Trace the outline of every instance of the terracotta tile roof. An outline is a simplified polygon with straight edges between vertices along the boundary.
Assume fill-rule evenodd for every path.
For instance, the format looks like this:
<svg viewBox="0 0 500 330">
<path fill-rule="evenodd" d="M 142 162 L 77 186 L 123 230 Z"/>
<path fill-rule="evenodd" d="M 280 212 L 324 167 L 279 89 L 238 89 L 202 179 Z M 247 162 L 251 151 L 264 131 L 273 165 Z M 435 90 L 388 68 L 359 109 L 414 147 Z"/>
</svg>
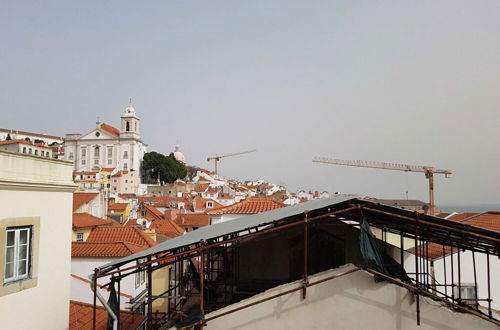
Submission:
<svg viewBox="0 0 500 330">
<path fill-rule="evenodd" d="M 184 214 L 179 214 L 176 220 L 175 221 L 179 226 L 184 227 L 200 227 L 209 225 L 209 216 L 205 213 L 188 213 Z"/>
<path fill-rule="evenodd" d="M 99 194 L 97 193 L 74 193 L 73 196 L 73 212 L 75 211 L 83 205 L 90 202 L 91 201 Z"/>
<path fill-rule="evenodd" d="M 168 237 L 169 238 L 173 238 L 183 234 L 184 233 L 184 229 L 182 228 L 174 222 L 171 220 L 168 219 L 164 220 L 159 220 L 153 221 L 150 227 L 150 228 L 155 229 L 157 234 Z"/>
<path fill-rule="evenodd" d="M 195 198 L 194 202 L 196 211 L 197 210 L 203 210 L 207 209 L 207 201 L 208 202 L 212 202 L 213 207 L 208 209 L 212 210 L 213 209 L 223 208 L 223 205 L 212 199 L 204 198 Z"/>
<path fill-rule="evenodd" d="M 213 214 L 254 214 L 268 211 L 286 206 L 286 205 L 272 198 L 251 197 L 247 199 L 235 204 L 217 209 L 206 212 L 210 215 Z"/>
<path fill-rule="evenodd" d="M 147 247 L 131 243 L 123 242 L 90 242 L 72 242 L 72 257 L 107 257 L 116 258 L 128 256 L 135 253 L 145 250 Z"/>
<path fill-rule="evenodd" d="M 0 145 L 1 145 L 20 144 L 32 146 L 35 146 L 47 149 L 51 149 L 51 148 L 42 144 L 32 144 L 31 142 L 21 139 L 15 139 L 13 140 L 8 140 L 0 141 Z"/>
<path fill-rule="evenodd" d="M 98 227 L 93 229 L 89 235 L 86 242 L 125 242 L 134 244 L 145 247 L 151 247 L 158 244 L 140 229 L 136 227 L 125 227 L 121 226 L 119 227 Z"/>
<path fill-rule="evenodd" d="M 72 219 L 72 223 L 73 227 L 78 228 L 101 226 L 103 226 L 112 225 L 115 221 L 111 219 L 102 219 L 91 215 L 87 213 L 74 213 Z"/>
<path fill-rule="evenodd" d="M 148 205 L 152 205 L 156 207 L 161 207 L 170 208 L 172 203 L 177 203 L 181 202 L 185 204 L 184 205 L 185 209 L 189 210 L 193 210 L 193 207 L 191 199 L 189 199 L 182 197 L 168 197 L 164 196 L 158 197 L 150 197 L 140 196 L 142 197 L 138 197 L 138 202 L 144 204 L 144 206 Z"/>
<path fill-rule="evenodd" d="M 105 123 L 101 123 L 100 125 L 100 129 L 106 132 L 112 134 L 110 135 L 118 136 L 120 135 L 120 131 L 116 128 L 112 126 Z"/>
<path fill-rule="evenodd" d="M 101 168 L 101 170 L 99 171 L 104 172 L 111 172 L 115 170 L 115 168 Z"/>
<path fill-rule="evenodd" d="M 122 199 L 136 199 L 137 197 L 138 196 L 134 193 L 126 193 L 122 194 L 118 194 L 118 196 Z"/>
<path fill-rule="evenodd" d="M 196 192 L 201 193 L 201 192 L 205 192 L 209 186 L 208 182 L 207 184 L 201 184 L 195 185 L 193 190 Z"/>
<path fill-rule="evenodd" d="M 29 132 L 16 130 L 10 129 L 6 129 L 0 128 L 0 132 L 3 132 L 11 134 L 27 135 L 39 137 L 52 139 L 63 140 L 61 137 L 43 134 Z"/>
<path fill-rule="evenodd" d="M 490 211 L 482 213 L 472 212 L 468 212 L 459 214 L 455 214 L 448 217 L 448 220 L 459 222 L 463 223 L 463 224 L 482 228 L 493 231 L 500 232 L 500 211 Z M 428 244 L 429 259 L 433 259 L 438 258 L 443 256 L 443 246 L 435 243 Z M 452 251 L 450 246 L 445 246 L 445 255 L 449 255 Z M 414 249 L 412 249 L 408 252 L 415 253 Z M 458 249 L 453 249 L 454 254 Z"/>
<path fill-rule="evenodd" d="M 126 203 L 115 203 L 113 204 L 108 206 L 108 210 L 111 211 L 124 211 L 127 207 L 130 204 Z"/>
<path fill-rule="evenodd" d="M 74 274 L 70 274 L 71 277 L 79 281 L 89 284 L 91 283 L 91 281 L 82 277 L 78 276 Z M 120 292 L 120 296 L 124 297 L 128 299 L 132 299 L 133 297 L 132 295 L 126 294 L 122 292 Z M 97 283 L 97 286 L 103 290 L 108 291 L 109 293 L 110 289 L 108 287 L 104 287 L 104 286 Z"/>
<path fill-rule="evenodd" d="M 207 194 L 218 194 L 219 191 L 216 189 L 209 189 L 204 192 Z"/>
<path fill-rule="evenodd" d="M 123 171 L 120 171 L 116 173 L 113 175 L 112 176 L 113 178 L 118 177 L 122 177 L 122 176 L 127 174 L 130 172 L 126 170 L 121 170 Z"/>
<path fill-rule="evenodd" d="M 158 210 L 155 206 L 149 205 L 144 205 L 144 209 L 156 219 L 159 220 L 163 220 L 164 218 L 164 216 L 162 212 Z"/>
<path fill-rule="evenodd" d="M 75 301 L 70 301 L 69 328 L 71 330 L 89 330 L 93 329 L 93 305 Z M 127 311 L 120 311 L 121 329 L 136 330 L 145 320 L 147 316 L 140 314 Z M 96 306 L 96 330 L 107 330 L 108 315 L 107 311 L 101 306 Z"/>
<path fill-rule="evenodd" d="M 96 175 L 97 173 L 98 172 L 88 171 L 79 171 L 81 172 L 76 171 L 72 173 L 74 174 L 72 175 Z"/>
</svg>

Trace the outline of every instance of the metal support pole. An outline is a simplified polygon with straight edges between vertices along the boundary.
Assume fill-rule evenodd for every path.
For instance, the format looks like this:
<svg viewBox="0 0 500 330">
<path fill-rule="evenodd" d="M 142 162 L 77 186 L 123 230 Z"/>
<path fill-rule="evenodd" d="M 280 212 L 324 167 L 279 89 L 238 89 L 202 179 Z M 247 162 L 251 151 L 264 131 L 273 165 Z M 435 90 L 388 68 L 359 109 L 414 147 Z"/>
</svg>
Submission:
<svg viewBox="0 0 500 330">
<path fill-rule="evenodd" d="M 475 255 L 474 251 L 472 251 L 473 267 L 474 277 L 474 281 L 475 299 L 475 306 L 477 310 L 478 308 L 478 300 L 477 283 L 477 277 L 476 268 Z"/>
<path fill-rule="evenodd" d="M 457 267 L 458 265 L 458 298 L 459 304 L 461 301 L 461 272 L 460 255 L 460 248 L 458 248 L 458 252 L 457 256 L 458 260 Z"/>
<path fill-rule="evenodd" d="M 199 266 L 200 282 L 200 309 L 202 314 L 204 314 L 204 303 L 205 305 L 204 298 L 204 275 L 205 277 L 204 270 L 204 266 L 205 268 L 204 261 L 204 256 L 205 258 L 204 251 L 205 241 L 201 239 L 200 244 L 200 262 Z M 203 329 L 203 322 L 200 326 L 201 329 Z"/>
<path fill-rule="evenodd" d="M 451 259 L 451 282 L 452 288 L 451 286 L 452 291 L 451 294 L 453 302 L 455 302 L 455 289 L 454 291 L 455 286 L 454 275 L 454 260 L 453 245 L 450 245 L 451 251 L 451 255 L 450 253 Z"/>
<path fill-rule="evenodd" d="M 426 177 L 429 181 L 429 213 L 430 215 L 434 215 L 434 211 L 435 207 L 434 202 L 434 180 L 433 173 L 429 171 L 425 173 Z"/>
<path fill-rule="evenodd" d="M 304 249 L 303 264 L 304 262 L 303 269 L 303 281 L 302 286 L 303 284 L 302 293 L 302 299 L 306 299 L 306 295 L 308 280 L 308 216 L 307 211 L 304 215 Z"/>
<path fill-rule="evenodd" d="M 147 322 L 148 328 L 148 330 L 152 329 L 152 295 L 153 297 L 152 290 L 152 277 L 151 264 L 149 264 L 147 270 L 148 283 L 147 287 L 148 293 L 148 312 L 147 310 L 148 318 Z M 148 256 L 148 261 L 151 261 L 151 256 Z"/>
<path fill-rule="evenodd" d="M 404 273 L 404 236 L 403 232 L 400 231 L 400 263 L 401 271 L 400 269 L 401 277 Z"/>
<path fill-rule="evenodd" d="M 94 289 L 93 292 L 93 330 L 96 330 L 96 311 L 97 293 L 97 271 L 98 273 L 97 267 L 94 271 L 94 276 L 92 280 Z"/>
<path fill-rule="evenodd" d="M 490 256 L 488 251 L 487 256 L 487 283 L 488 289 L 488 313 L 490 318 L 492 318 L 491 300 L 490 281 Z"/>
<path fill-rule="evenodd" d="M 121 280 L 119 277 L 118 282 L 118 289 L 117 287 L 118 293 L 118 297 L 117 295 L 118 301 L 118 316 L 117 314 L 118 322 L 118 330 L 122 329 L 121 328 L 121 312 L 120 314 L 121 306 L 120 308 L 121 302 Z"/>
<path fill-rule="evenodd" d="M 416 303 L 417 321 L 417 325 L 420 326 L 420 311 L 419 280 L 419 269 L 418 265 L 419 261 L 418 259 L 419 257 L 418 236 L 418 217 L 416 217 L 415 236 L 415 267 L 416 277 L 415 275 L 416 281 L 416 289 L 417 287 L 416 296 Z"/>
<path fill-rule="evenodd" d="M 445 295 L 447 298 L 447 280 L 446 263 L 446 259 L 445 246 L 443 245 L 443 258 L 444 276 L 444 285 Z"/>
</svg>

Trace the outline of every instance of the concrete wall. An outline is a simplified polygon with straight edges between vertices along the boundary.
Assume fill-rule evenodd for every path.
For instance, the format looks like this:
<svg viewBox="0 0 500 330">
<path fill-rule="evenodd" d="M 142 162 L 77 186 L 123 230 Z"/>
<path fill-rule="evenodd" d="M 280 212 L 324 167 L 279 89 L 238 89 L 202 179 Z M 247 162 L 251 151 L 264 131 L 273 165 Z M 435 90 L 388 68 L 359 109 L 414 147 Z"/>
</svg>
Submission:
<svg viewBox="0 0 500 330">
<path fill-rule="evenodd" d="M 362 271 L 355 272 L 308 288 L 306 300 L 302 300 L 300 290 L 239 311 L 208 322 L 205 329 L 211 330 L 222 329 L 226 330 L 265 329 L 377 329 L 385 330 L 395 329 L 413 329 L 417 330 L 432 329 L 452 330 L 459 329 L 499 329 L 494 324 L 471 315 L 453 312 L 429 299 L 422 298 L 420 306 L 421 312 L 421 326 L 417 326 L 415 298 L 407 290 L 386 282 L 380 282 L 376 283 L 371 275 Z M 206 319 L 240 306 L 263 299 L 284 291 L 300 286 L 300 281 L 275 288 L 253 297 L 206 315 Z M 336 274 L 340 274 L 354 267 L 345 266 L 340 268 L 324 272 L 311 277 L 310 282 Z"/>
<path fill-rule="evenodd" d="M 28 217 L 39 218 L 39 237 L 33 237 L 33 241 L 38 240 L 38 252 L 33 254 L 33 262 L 37 264 L 33 274 L 35 285 L 29 288 L 21 288 L 23 281 L 7 285 L 0 284 L 5 289 L 18 287 L 18 291 L 0 296 L 0 327 L 7 330 L 16 329 L 67 329 L 69 322 L 69 305 L 70 287 L 69 282 L 71 251 L 72 199 L 72 191 L 76 188 L 72 182 L 72 164 L 62 161 L 0 151 L 0 199 L 2 207 L 0 209 L 0 227 L 3 221 Z M 1 271 L 3 282 L 4 246 L 2 246 L 0 256 Z M 0 233 L 4 238 L 5 232 Z"/>
<path fill-rule="evenodd" d="M 72 258 L 71 263 L 71 274 L 87 279 L 90 274 L 92 274 L 95 268 L 116 260 L 111 258 Z M 92 304 L 93 302 L 93 294 L 90 288 L 89 284 L 83 285 L 77 281 L 71 281 L 71 299 Z M 135 275 L 124 277 L 121 283 L 121 292 L 131 296 L 135 297 L 145 290 L 146 290 L 146 282 L 142 283 L 136 290 L 135 285 Z M 131 307 L 127 299 L 122 297 L 120 304 L 121 309 L 126 309 Z M 98 284 L 107 284 L 109 281 L 109 277 L 98 279 Z M 100 288 L 101 295 L 107 300 L 109 296 L 109 292 Z M 118 289 L 116 285 L 115 287 L 116 291 Z"/>
</svg>

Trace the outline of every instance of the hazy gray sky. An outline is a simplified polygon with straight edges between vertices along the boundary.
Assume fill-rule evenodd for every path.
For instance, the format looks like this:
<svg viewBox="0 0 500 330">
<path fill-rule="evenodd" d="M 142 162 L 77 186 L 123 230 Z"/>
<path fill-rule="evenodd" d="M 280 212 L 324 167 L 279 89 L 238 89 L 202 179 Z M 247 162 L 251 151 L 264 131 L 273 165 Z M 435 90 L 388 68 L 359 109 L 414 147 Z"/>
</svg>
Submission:
<svg viewBox="0 0 500 330">
<path fill-rule="evenodd" d="M 116 126 L 130 96 L 141 120 L 142 135 L 150 150 L 169 152 L 179 142 L 190 164 L 213 168 L 206 161 L 207 156 L 256 148 L 258 152 L 244 156 L 224 159 L 220 168 L 223 175 L 240 179 L 261 178 L 286 185 L 291 189 L 312 189 L 347 192 L 389 198 L 404 198 L 406 188 L 410 198 L 427 199 L 427 183 L 422 174 L 330 166 L 311 163 L 312 156 L 325 156 L 429 165 L 452 170 L 455 176 L 450 179 L 436 178 L 437 203 L 500 203 L 500 1 L 233 1 L 13 1 L 0 0 L 0 127 L 62 135 L 73 132 L 85 133 L 94 127 L 96 118 Z"/>
</svg>

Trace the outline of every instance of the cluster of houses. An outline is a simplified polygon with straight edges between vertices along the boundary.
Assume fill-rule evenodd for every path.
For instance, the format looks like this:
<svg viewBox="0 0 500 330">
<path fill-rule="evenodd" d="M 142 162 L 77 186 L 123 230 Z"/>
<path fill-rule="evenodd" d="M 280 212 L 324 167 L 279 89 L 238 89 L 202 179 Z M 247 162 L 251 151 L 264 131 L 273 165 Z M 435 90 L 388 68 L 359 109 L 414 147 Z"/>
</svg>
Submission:
<svg viewBox="0 0 500 330">
<path fill-rule="evenodd" d="M 237 182 L 200 168 L 191 179 L 147 185 L 141 182 L 140 164 L 147 146 L 140 138 L 140 120 L 131 105 L 122 115 L 120 129 L 98 122 L 93 130 L 85 134 L 69 134 L 63 139 L 54 136 L 0 129 L 0 198 L 5 207 L 0 208 L 0 315 L 3 329 L 87 329 L 152 329 L 203 327 L 211 329 L 240 328 L 359 328 L 367 326 L 377 329 L 422 328 L 493 329 L 500 325 L 500 212 L 426 215 L 426 204 L 419 201 L 384 200 L 313 191 L 288 192 L 285 187 L 260 180 Z M 174 156 L 185 163 L 185 158 L 177 145 Z M 27 309 L 31 317 L 23 317 Z"/>
</svg>

